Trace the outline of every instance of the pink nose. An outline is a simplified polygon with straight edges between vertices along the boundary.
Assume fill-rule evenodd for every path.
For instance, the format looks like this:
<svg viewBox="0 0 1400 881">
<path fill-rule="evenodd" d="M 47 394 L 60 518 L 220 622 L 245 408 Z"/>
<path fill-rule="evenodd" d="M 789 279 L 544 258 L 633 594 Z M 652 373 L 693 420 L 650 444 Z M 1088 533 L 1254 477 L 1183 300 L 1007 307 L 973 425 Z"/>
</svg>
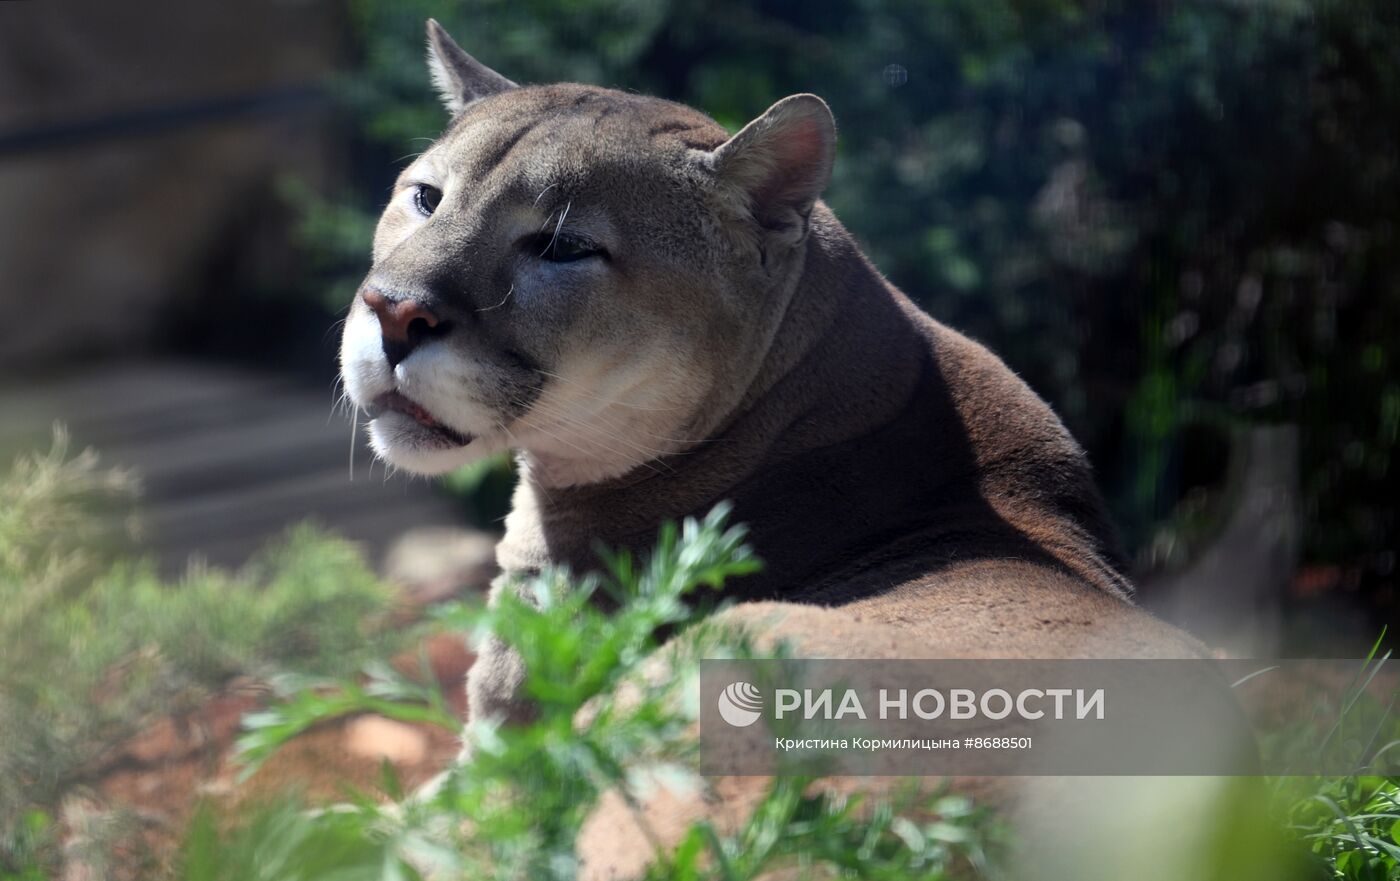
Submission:
<svg viewBox="0 0 1400 881">
<path fill-rule="evenodd" d="M 365 303 L 377 316 L 380 325 L 383 352 L 391 368 L 395 367 L 409 355 L 424 340 L 448 332 L 448 324 L 422 303 L 411 297 L 394 299 L 373 288 L 365 288 L 361 295 Z"/>
<path fill-rule="evenodd" d="M 381 328 L 381 332 L 385 339 L 401 343 L 411 342 L 411 331 L 415 322 L 419 321 L 423 322 L 422 330 L 426 331 L 437 327 L 441 322 L 437 315 L 417 300 L 411 298 L 391 299 L 377 290 L 369 289 L 363 292 L 362 298 L 378 318 Z"/>
</svg>

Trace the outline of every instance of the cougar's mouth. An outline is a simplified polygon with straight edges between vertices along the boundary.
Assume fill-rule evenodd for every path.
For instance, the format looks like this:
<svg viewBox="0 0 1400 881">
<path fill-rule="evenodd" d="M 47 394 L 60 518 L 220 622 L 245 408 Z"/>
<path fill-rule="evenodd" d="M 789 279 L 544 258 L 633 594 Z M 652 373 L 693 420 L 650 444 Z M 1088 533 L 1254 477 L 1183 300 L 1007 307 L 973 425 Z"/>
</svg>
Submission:
<svg viewBox="0 0 1400 881">
<path fill-rule="evenodd" d="M 441 423 L 425 408 L 395 390 L 379 396 L 368 409 L 371 418 L 377 419 L 386 413 L 398 413 L 411 419 L 419 426 L 430 432 L 438 438 L 455 446 L 466 446 L 474 440 L 473 436 L 463 434 Z"/>
</svg>

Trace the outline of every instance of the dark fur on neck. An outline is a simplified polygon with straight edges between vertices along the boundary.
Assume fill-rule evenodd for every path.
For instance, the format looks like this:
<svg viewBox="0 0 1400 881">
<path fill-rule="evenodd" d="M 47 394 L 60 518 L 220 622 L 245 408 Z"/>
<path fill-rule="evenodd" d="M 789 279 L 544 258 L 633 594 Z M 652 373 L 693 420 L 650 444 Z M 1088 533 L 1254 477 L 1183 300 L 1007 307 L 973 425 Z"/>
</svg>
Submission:
<svg viewBox="0 0 1400 881">
<path fill-rule="evenodd" d="M 704 513 L 722 499 L 735 503 L 734 521 L 747 524 L 765 571 L 730 586 L 735 598 L 788 600 L 833 605 L 873 595 L 952 564 L 978 560 L 1015 560 L 1048 566 L 1121 598 L 1131 593 L 1087 460 L 1054 413 L 996 357 L 979 345 L 931 320 L 878 274 L 826 207 L 816 206 L 800 279 L 768 355 L 742 405 L 709 441 L 621 478 L 589 486 L 541 490 L 525 474 L 499 555 L 506 570 L 565 563 L 581 572 L 595 567 L 598 544 L 645 554 L 662 522 Z"/>
</svg>

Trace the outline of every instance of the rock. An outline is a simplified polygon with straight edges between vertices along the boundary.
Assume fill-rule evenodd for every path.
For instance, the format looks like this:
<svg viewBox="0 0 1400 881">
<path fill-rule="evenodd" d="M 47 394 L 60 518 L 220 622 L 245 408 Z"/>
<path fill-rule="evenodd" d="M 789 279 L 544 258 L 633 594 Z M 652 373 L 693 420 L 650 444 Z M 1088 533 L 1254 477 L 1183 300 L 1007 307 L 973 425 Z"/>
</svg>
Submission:
<svg viewBox="0 0 1400 881">
<path fill-rule="evenodd" d="M 353 755 L 379 760 L 387 760 L 398 765 L 418 765 L 428 757 L 429 743 L 427 736 L 421 731 L 408 725 L 378 715 L 368 715 L 357 718 L 347 725 L 344 734 L 345 748 Z"/>
<path fill-rule="evenodd" d="M 1223 494 L 1232 506 L 1211 540 L 1185 568 L 1147 580 L 1140 587 L 1140 599 L 1145 607 L 1233 657 L 1275 657 L 1282 639 L 1283 604 L 1298 569 L 1301 528 L 1301 506 L 1299 476 L 1299 428 L 1293 424 L 1239 429 L 1232 438 L 1230 472 Z"/>
<path fill-rule="evenodd" d="M 401 589 L 406 601 L 416 607 L 426 606 L 457 596 L 486 590 L 497 572 L 495 556 L 496 536 L 474 530 L 446 527 L 423 527 L 405 532 L 390 548 L 385 557 L 385 577 Z"/>
</svg>

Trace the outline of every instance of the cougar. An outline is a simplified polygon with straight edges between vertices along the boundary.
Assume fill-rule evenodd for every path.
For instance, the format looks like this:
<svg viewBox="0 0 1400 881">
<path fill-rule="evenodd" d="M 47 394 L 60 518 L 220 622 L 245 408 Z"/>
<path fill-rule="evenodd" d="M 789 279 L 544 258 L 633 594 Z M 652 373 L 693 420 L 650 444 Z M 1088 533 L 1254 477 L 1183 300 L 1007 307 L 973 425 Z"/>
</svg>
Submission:
<svg viewBox="0 0 1400 881">
<path fill-rule="evenodd" d="M 988 349 L 925 315 L 875 269 L 820 197 L 833 169 L 837 128 L 825 102 L 810 93 L 783 98 L 733 136 L 705 114 L 671 101 L 579 84 L 520 86 L 468 56 L 435 22 L 429 22 L 429 63 L 452 123 L 403 173 L 376 229 L 372 268 L 355 298 L 344 331 L 340 363 L 348 396 L 372 418 L 368 431 L 377 456 L 404 471 L 435 475 L 509 448 L 517 455 L 519 481 L 497 554 L 504 578 L 558 564 L 593 570 L 597 544 L 645 554 L 661 525 L 729 501 L 765 568 L 728 586 L 732 621 L 814 657 L 1068 658 L 1204 657 L 1201 643 L 1139 610 L 1087 458 L 1050 407 Z M 469 673 L 470 712 L 520 717 L 521 666 L 502 645 L 489 645 Z M 651 847 L 628 850 L 616 842 L 636 825 L 616 815 L 591 825 L 608 830 L 608 844 L 582 845 L 587 874 L 611 878 L 641 871 Z M 659 805 L 676 828 L 705 805 Z"/>
</svg>

